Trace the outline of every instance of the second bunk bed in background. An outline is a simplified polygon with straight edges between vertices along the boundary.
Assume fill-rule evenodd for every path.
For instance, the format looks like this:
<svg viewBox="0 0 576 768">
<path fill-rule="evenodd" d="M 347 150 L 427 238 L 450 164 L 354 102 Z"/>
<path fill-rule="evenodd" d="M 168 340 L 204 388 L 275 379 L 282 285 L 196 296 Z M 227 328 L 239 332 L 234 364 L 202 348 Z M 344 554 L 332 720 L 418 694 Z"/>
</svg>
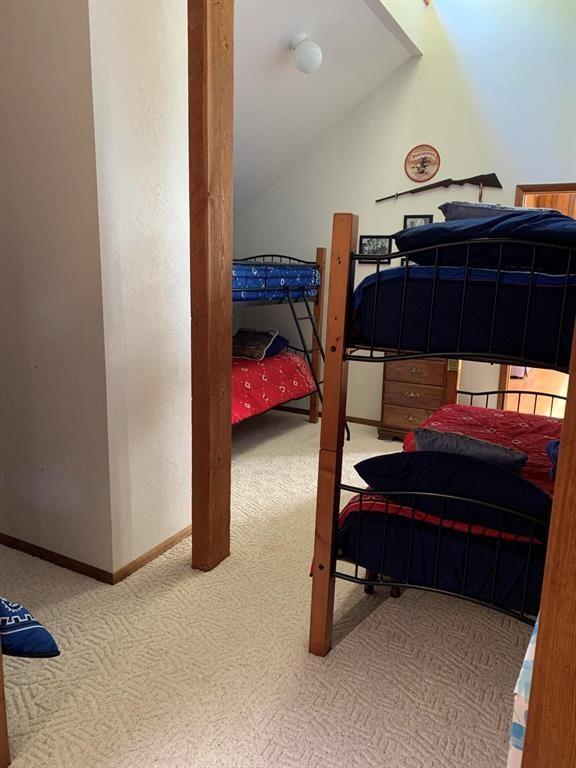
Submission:
<svg viewBox="0 0 576 768">
<path fill-rule="evenodd" d="M 322 399 L 321 364 L 325 358 L 321 339 L 326 258 L 326 249 L 318 247 L 315 262 L 277 254 L 261 255 L 233 261 L 232 293 L 234 305 L 261 307 L 286 303 L 290 308 L 299 344 L 293 345 L 275 330 L 245 329 L 241 339 L 235 336 L 235 349 L 232 364 L 232 425 L 287 403 L 309 396 L 308 420 L 316 424 Z"/>
</svg>

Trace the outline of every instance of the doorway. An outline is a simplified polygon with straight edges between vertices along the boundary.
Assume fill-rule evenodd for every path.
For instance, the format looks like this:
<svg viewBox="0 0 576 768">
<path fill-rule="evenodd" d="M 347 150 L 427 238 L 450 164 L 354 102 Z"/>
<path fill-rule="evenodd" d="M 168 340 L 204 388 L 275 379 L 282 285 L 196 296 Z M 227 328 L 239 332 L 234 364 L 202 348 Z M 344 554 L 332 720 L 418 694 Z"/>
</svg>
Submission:
<svg viewBox="0 0 576 768">
<path fill-rule="evenodd" d="M 502 404 L 503 409 L 516 410 L 526 413 L 537 413 L 541 415 L 552 415 L 559 418 L 564 417 L 564 400 L 550 400 L 550 398 L 537 398 L 532 392 L 542 392 L 565 397 L 567 393 L 568 375 L 557 371 L 519 366 L 502 365 L 500 371 L 499 390 L 513 390 L 519 394 L 504 396 Z M 515 205 L 530 208 L 552 208 L 576 219 L 576 183 L 542 184 L 517 185 L 516 190 Z"/>
</svg>

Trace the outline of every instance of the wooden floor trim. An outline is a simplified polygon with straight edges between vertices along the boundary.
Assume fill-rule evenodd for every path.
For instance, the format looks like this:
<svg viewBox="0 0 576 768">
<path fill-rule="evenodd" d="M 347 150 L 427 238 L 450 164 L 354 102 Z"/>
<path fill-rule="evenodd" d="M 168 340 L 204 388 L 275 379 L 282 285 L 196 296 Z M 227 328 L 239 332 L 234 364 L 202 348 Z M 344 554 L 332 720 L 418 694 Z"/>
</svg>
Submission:
<svg viewBox="0 0 576 768">
<path fill-rule="evenodd" d="M 191 535 L 191 524 L 183 529 L 160 543 L 129 563 L 117 570 L 112 575 L 112 583 L 116 584 L 137 571 L 170 549 L 184 539 Z"/>
<path fill-rule="evenodd" d="M 190 525 L 160 543 L 129 563 L 114 571 L 108 571 L 60 554 L 0 532 L 0 544 L 25 553 L 104 583 L 112 585 L 116 584 L 137 571 L 170 549 L 192 533 Z"/>
<path fill-rule="evenodd" d="M 379 421 L 376 420 L 350 416 L 346 416 L 346 420 L 347 422 L 360 424 L 377 427 L 379 426 Z M 309 415 L 309 410 L 307 409 L 290 406 L 279 405 L 273 409 L 276 410 L 302 415 Z M 318 415 L 321 417 L 323 411 L 319 410 Z"/>
</svg>

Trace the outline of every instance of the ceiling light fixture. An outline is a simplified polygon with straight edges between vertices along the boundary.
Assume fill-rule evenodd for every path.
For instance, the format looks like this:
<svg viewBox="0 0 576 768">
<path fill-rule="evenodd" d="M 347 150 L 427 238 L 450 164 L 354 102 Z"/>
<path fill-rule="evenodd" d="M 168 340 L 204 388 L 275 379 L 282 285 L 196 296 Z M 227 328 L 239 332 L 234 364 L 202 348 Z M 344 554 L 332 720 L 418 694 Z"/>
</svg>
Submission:
<svg viewBox="0 0 576 768">
<path fill-rule="evenodd" d="M 295 63 L 298 70 L 306 74 L 312 73 L 318 70 L 322 63 L 322 50 L 316 42 L 309 40 L 305 33 L 301 33 L 293 38 L 290 47 L 294 52 Z"/>
</svg>

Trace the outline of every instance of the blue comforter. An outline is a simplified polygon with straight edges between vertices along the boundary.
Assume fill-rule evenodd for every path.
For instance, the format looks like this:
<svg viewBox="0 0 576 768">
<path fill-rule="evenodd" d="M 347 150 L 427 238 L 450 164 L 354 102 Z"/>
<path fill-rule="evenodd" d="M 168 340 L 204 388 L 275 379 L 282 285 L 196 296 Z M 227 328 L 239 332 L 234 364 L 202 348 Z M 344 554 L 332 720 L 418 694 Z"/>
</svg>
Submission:
<svg viewBox="0 0 576 768">
<path fill-rule="evenodd" d="M 440 264 L 444 266 L 464 266 L 466 256 L 466 247 L 460 248 L 453 246 L 446 248 L 440 247 L 468 240 L 480 238 L 499 239 L 513 239 L 542 244 L 535 252 L 529 247 L 508 245 L 500 252 L 499 245 L 486 244 L 484 248 L 475 247 L 470 266 L 479 267 L 498 268 L 498 260 L 501 252 L 501 268 L 531 269 L 533 257 L 536 256 L 535 271 L 557 274 L 576 271 L 576 254 L 572 253 L 571 262 L 568 267 L 568 255 L 562 248 L 576 249 L 576 220 L 555 211 L 535 212 L 528 210 L 524 213 L 508 213 L 486 218 L 461 219 L 436 223 L 397 232 L 394 237 L 398 249 L 403 252 L 415 249 L 431 249 L 409 258 L 421 265 L 434 264 L 436 250 L 440 252 Z"/>
<path fill-rule="evenodd" d="M 514 360 L 568 371 L 576 309 L 576 275 L 569 276 L 537 274 L 531 278 L 529 273 L 516 271 L 502 272 L 492 269 L 466 269 L 458 267 L 408 266 L 382 270 L 378 275 L 372 274 L 360 283 L 354 294 L 353 319 L 348 346 L 373 346 L 382 349 L 431 353 L 438 356 L 460 353 L 461 358 L 480 359 L 484 355 L 505 361 Z"/>
</svg>

